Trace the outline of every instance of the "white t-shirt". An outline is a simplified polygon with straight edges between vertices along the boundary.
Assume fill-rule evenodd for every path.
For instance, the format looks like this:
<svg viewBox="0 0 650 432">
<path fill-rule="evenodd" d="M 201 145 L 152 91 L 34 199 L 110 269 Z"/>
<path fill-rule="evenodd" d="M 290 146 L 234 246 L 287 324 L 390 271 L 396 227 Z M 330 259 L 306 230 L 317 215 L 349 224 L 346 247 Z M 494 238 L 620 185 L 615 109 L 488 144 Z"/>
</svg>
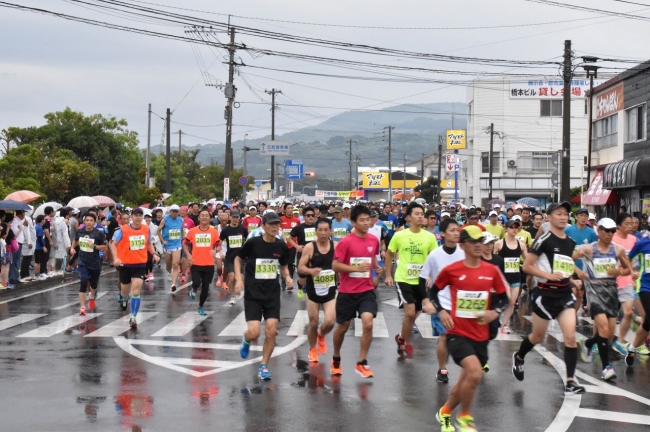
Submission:
<svg viewBox="0 0 650 432">
<path fill-rule="evenodd" d="M 382 227 L 376 224 L 369 228 L 368 232 L 378 238 L 380 242 L 381 243 L 382 233 Z M 376 257 L 377 261 L 378 262 L 382 261 L 379 253 Z M 381 252 L 381 244 L 378 246 L 378 251 Z"/>
<path fill-rule="evenodd" d="M 426 279 L 431 279 L 434 283 L 443 268 L 449 265 L 464 259 L 466 254 L 464 252 L 457 244 L 455 252 L 450 255 L 445 251 L 443 246 L 437 248 L 429 253 L 420 274 L 420 277 Z M 449 286 L 446 286 L 438 295 L 439 300 L 442 307 L 447 310 L 451 310 L 451 296 Z"/>
</svg>

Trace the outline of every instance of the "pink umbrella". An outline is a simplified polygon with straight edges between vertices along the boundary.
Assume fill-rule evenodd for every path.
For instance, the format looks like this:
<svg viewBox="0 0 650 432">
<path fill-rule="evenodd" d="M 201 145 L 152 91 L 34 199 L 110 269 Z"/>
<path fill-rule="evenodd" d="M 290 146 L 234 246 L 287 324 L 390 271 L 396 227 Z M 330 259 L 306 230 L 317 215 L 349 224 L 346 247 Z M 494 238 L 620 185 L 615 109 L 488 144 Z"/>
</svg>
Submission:
<svg viewBox="0 0 650 432">
<path fill-rule="evenodd" d="M 101 207 L 107 207 L 114 206 L 116 205 L 115 201 L 110 198 L 111 197 L 103 196 L 95 196 L 91 198 L 93 198 L 98 202 Z"/>
<path fill-rule="evenodd" d="M 40 195 L 28 190 L 21 190 L 12 193 L 6 196 L 4 200 L 13 200 L 18 201 L 23 203 L 27 203 L 35 201 L 39 199 Z"/>
</svg>

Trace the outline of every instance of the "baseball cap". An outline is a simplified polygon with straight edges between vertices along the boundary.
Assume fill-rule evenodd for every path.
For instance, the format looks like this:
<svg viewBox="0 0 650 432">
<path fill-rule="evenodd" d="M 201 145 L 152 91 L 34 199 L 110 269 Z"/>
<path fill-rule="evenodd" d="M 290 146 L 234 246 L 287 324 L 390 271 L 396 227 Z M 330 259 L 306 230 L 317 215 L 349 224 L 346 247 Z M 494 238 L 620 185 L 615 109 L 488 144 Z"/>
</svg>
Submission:
<svg viewBox="0 0 650 432">
<path fill-rule="evenodd" d="M 498 237 L 486 231 L 487 232 L 483 232 L 483 244 L 487 244 L 492 242 L 498 240 Z"/>
<path fill-rule="evenodd" d="M 262 223 L 265 224 L 276 223 L 280 223 L 281 221 L 279 215 L 275 212 L 270 211 L 272 212 L 266 211 L 262 219 Z"/>
<path fill-rule="evenodd" d="M 347 207 L 347 209 L 351 208 L 351 205 L 349 203 L 345 203 L 344 205 L 343 203 L 342 209 L 346 209 Z"/>
<path fill-rule="evenodd" d="M 603 228 L 606 229 L 616 229 L 617 227 L 615 221 L 610 218 L 603 218 L 598 221 L 598 226 Z"/>
<path fill-rule="evenodd" d="M 512 218 L 506 222 L 506 227 L 509 227 L 514 225 L 517 224 L 521 225 L 519 220 L 514 218 Z"/>
<path fill-rule="evenodd" d="M 338 213 L 342 212 L 342 207 L 340 206 L 336 206 L 334 210 L 334 213 Z"/>
<path fill-rule="evenodd" d="M 139 213 L 140 214 L 144 214 L 144 210 L 142 208 L 138 207 L 136 208 L 132 211 L 132 215 L 133 213 L 134 215 Z"/>
<path fill-rule="evenodd" d="M 516 204 L 515 207 L 515 209 L 523 209 L 523 206 L 520 204 Z"/>
<path fill-rule="evenodd" d="M 590 220 L 594 220 L 596 219 L 596 215 L 593 213 L 589 213 L 588 219 Z"/>
<path fill-rule="evenodd" d="M 513 216 L 512 220 L 520 221 L 521 223 L 522 219 L 521 216 L 517 215 Z"/>
<path fill-rule="evenodd" d="M 77 208 L 73 208 L 71 211 L 72 214 L 79 214 L 80 212 L 81 211 Z"/>
<path fill-rule="evenodd" d="M 467 240 L 473 242 L 483 242 L 483 232 L 477 226 L 471 225 L 473 226 L 468 226 L 461 230 L 460 236 L 459 240 L 461 243 Z"/>
<path fill-rule="evenodd" d="M 445 211 L 446 212 L 442 212 L 441 214 L 441 218 L 445 216 L 450 217 L 450 213 Z"/>
<path fill-rule="evenodd" d="M 584 213 L 589 215 L 590 214 L 589 212 L 586 208 L 582 208 L 578 210 L 575 214 L 578 215 Z"/>
<path fill-rule="evenodd" d="M 185 206 L 181 206 L 180 209 L 180 210 L 187 211 L 188 211 L 189 207 L 184 205 Z"/>
<path fill-rule="evenodd" d="M 178 205 L 174 204 L 170 206 L 169 211 L 180 211 L 180 207 Z"/>
<path fill-rule="evenodd" d="M 249 208 L 249 212 L 251 210 L 256 210 L 258 209 L 254 206 L 250 206 Z"/>
<path fill-rule="evenodd" d="M 493 216 L 498 216 L 498 213 L 495 211 L 490 211 L 489 215 L 490 217 Z"/>
<path fill-rule="evenodd" d="M 498 204 L 496 204 L 492 207 L 495 208 L 493 209 L 500 208 L 502 207 Z"/>
<path fill-rule="evenodd" d="M 556 210 L 560 208 L 564 208 L 567 212 L 567 213 L 571 211 L 571 207 L 570 203 L 566 202 L 557 203 L 553 203 L 551 204 L 547 207 L 547 214 L 551 214 Z"/>
<path fill-rule="evenodd" d="M 238 217 L 240 216 L 240 212 L 236 210 L 232 210 L 234 211 L 231 211 L 230 216 L 233 217 Z"/>
<path fill-rule="evenodd" d="M 373 209 L 370 213 L 370 216 L 373 217 L 378 217 L 378 213 L 374 210 Z"/>
<path fill-rule="evenodd" d="M 300 213 L 298 209 L 294 209 L 293 212 L 293 214 L 299 214 Z"/>
</svg>

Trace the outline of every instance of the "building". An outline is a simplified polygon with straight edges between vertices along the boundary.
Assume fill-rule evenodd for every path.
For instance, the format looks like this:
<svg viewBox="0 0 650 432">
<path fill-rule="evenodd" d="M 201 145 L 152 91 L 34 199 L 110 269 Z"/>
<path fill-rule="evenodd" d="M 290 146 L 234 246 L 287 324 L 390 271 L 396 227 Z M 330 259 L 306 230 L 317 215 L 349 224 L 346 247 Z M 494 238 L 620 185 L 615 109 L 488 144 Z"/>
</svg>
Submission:
<svg viewBox="0 0 650 432">
<path fill-rule="evenodd" d="M 408 164 L 405 171 L 403 167 L 392 167 L 392 174 L 389 181 L 389 171 L 388 167 L 378 167 L 374 166 L 366 167 L 359 167 L 359 183 L 361 188 L 364 192 L 364 199 L 370 201 L 389 200 L 393 197 L 389 197 L 391 189 L 393 196 L 402 192 L 406 189 L 407 196 L 413 193 L 412 189 L 421 183 L 421 177 L 418 173 L 418 167 L 409 167 Z M 406 177 L 406 183 L 403 181 Z"/>
<path fill-rule="evenodd" d="M 647 136 L 647 125 L 649 120 L 647 106 L 650 96 L 650 61 L 646 61 L 610 79 L 594 88 L 592 100 L 591 167 L 591 184 L 582 201 L 601 216 L 614 216 L 620 207 L 625 206 L 628 212 L 637 216 L 642 213 L 650 213 L 650 142 Z"/>
<path fill-rule="evenodd" d="M 562 147 L 563 81 L 559 78 L 538 77 L 522 78 L 499 77 L 475 80 L 467 87 L 467 149 L 459 150 L 460 158 L 459 186 L 461 195 L 468 204 L 485 205 L 489 197 L 490 147 L 490 127 L 493 123 L 493 143 L 492 198 L 513 201 L 523 197 L 535 197 L 545 206 L 560 182 L 558 174 L 559 153 Z M 571 84 L 571 172 L 570 187 L 576 187 L 583 184 L 585 158 L 587 153 L 587 143 L 585 139 L 588 127 L 587 106 L 585 96 L 589 88 L 589 79 L 575 77 Z M 602 83 L 606 80 L 596 80 L 595 85 Z"/>
</svg>

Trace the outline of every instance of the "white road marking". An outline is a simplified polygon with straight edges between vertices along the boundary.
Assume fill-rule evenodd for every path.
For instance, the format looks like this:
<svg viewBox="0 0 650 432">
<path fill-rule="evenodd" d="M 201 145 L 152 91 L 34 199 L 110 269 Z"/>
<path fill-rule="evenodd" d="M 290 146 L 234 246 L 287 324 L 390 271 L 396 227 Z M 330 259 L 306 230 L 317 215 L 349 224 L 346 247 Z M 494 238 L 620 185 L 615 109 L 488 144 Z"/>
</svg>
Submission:
<svg viewBox="0 0 650 432">
<path fill-rule="evenodd" d="M 289 330 L 286 335 L 289 336 L 298 336 L 307 334 L 307 327 L 309 323 L 308 313 L 307 310 L 298 310 Z M 324 312 L 319 310 L 319 323 L 322 323 L 324 319 Z"/>
<path fill-rule="evenodd" d="M 128 341 L 128 344 L 133 345 L 159 346 L 185 348 L 200 349 L 210 349 L 239 350 L 239 344 L 228 344 L 206 343 L 183 341 L 146 340 L 133 339 Z M 250 345 L 250 351 L 263 351 L 263 347 L 256 345 Z"/>
<path fill-rule="evenodd" d="M 85 336 L 86 337 L 115 337 L 129 330 L 130 328 L 129 324 L 130 314 L 129 314 L 114 321 Z M 141 312 L 136 317 L 136 322 L 139 324 L 156 315 L 159 312 Z"/>
<path fill-rule="evenodd" d="M 382 312 L 378 312 L 376 317 L 373 320 L 373 337 L 389 337 L 387 326 Z M 355 326 L 355 337 L 362 337 L 362 323 L 360 318 L 355 318 L 354 322 Z"/>
<path fill-rule="evenodd" d="M 213 311 L 206 311 L 206 316 L 199 315 L 195 310 L 190 312 L 187 312 L 152 335 L 152 337 L 181 337 L 188 333 L 195 327 L 214 313 Z"/>
<path fill-rule="evenodd" d="M 386 304 L 390 306 L 397 307 L 398 309 L 399 305 L 399 301 L 395 298 L 381 302 L 384 304 Z"/>
<path fill-rule="evenodd" d="M 580 408 L 578 411 L 577 416 L 593 419 L 626 423 L 630 423 L 642 425 L 650 425 L 650 416 L 626 413 Z"/>
<path fill-rule="evenodd" d="M 242 336 L 247 329 L 248 328 L 247 323 L 245 317 L 245 312 L 241 312 L 236 318 L 231 321 L 231 323 L 217 336 Z"/>
<path fill-rule="evenodd" d="M 218 368 L 230 366 L 240 363 L 236 361 L 228 361 L 212 360 L 204 359 L 182 358 L 160 357 L 153 357 L 151 358 L 166 362 L 176 365 L 188 366 L 207 367 Z"/>
<path fill-rule="evenodd" d="M 52 310 L 61 310 L 75 305 L 79 305 L 79 300 L 75 300 L 77 301 L 72 302 L 56 307 L 52 308 Z M 101 292 L 100 293 L 99 292 L 94 300 L 98 300 L 108 293 L 104 292 Z M 87 299 L 89 298 L 87 295 Z"/>
<path fill-rule="evenodd" d="M 168 292 L 171 294 L 176 294 L 180 291 L 192 285 L 192 282 L 189 282 L 182 285 L 178 286 L 177 285 L 177 289 L 175 292 L 171 292 L 171 285 Z"/>
<path fill-rule="evenodd" d="M 0 331 L 19 325 L 23 324 L 47 315 L 48 314 L 23 314 L 13 317 L 0 321 Z"/>
<path fill-rule="evenodd" d="M 73 315 L 44 326 L 38 328 L 18 336 L 16 337 L 43 338 L 50 337 L 59 333 L 61 333 L 72 327 L 82 324 L 87 321 L 95 318 L 103 314 L 90 313 L 85 315 Z"/>
<path fill-rule="evenodd" d="M 427 339 L 433 339 L 438 337 L 433 336 L 433 329 L 431 323 L 431 316 L 425 313 L 421 313 L 416 320 L 415 323 L 417 326 L 421 337 Z"/>
</svg>

